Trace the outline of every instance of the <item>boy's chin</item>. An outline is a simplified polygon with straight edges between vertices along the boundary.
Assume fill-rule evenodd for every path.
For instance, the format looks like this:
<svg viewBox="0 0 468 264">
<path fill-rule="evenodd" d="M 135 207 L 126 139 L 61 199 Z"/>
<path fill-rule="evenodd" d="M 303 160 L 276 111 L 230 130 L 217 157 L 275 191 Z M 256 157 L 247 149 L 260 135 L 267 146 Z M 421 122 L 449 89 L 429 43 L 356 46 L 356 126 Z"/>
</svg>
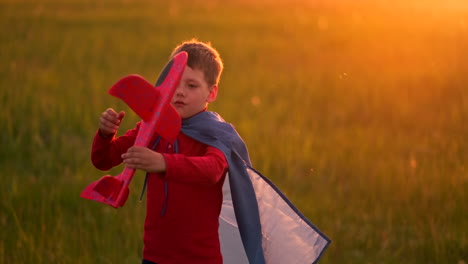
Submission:
<svg viewBox="0 0 468 264">
<path fill-rule="evenodd" d="M 183 111 L 181 111 L 176 108 L 177 113 L 178 113 L 181 118 L 181 119 L 185 119 L 191 116 L 191 115 Z"/>
<path fill-rule="evenodd" d="M 180 115 L 183 119 L 185 115 L 185 112 L 179 107 L 173 105 L 174 108 L 179 115 L 179 117 Z"/>
</svg>

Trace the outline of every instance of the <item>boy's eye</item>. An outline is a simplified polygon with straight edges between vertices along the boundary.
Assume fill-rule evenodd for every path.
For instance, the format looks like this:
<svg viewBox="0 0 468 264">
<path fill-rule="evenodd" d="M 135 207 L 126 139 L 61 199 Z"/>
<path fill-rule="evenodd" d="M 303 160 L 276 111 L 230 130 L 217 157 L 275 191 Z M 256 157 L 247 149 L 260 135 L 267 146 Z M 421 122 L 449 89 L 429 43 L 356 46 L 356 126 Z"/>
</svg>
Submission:
<svg viewBox="0 0 468 264">
<path fill-rule="evenodd" d="M 199 86 L 195 84 L 194 84 L 188 84 L 189 89 L 190 88 L 195 88 Z"/>
</svg>

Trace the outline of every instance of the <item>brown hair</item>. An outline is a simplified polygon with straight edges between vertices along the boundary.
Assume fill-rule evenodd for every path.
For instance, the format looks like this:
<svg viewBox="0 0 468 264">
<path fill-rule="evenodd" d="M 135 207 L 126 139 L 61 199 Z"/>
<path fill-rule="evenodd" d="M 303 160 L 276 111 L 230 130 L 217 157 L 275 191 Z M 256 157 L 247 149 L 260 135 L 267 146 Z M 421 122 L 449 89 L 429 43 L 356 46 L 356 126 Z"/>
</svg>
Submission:
<svg viewBox="0 0 468 264">
<path fill-rule="evenodd" d="M 209 42 L 207 43 L 201 42 L 196 39 L 192 39 L 188 41 L 185 41 L 181 44 L 177 46 L 171 54 L 171 58 L 176 54 L 182 51 L 186 51 L 188 54 L 188 59 L 187 64 L 190 68 L 195 69 L 201 70 L 204 74 L 205 80 L 210 88 L 214 84 L 218 85 L 223 68 L 223 63 L 217 50 L 213 48 Z"/>
</svg>

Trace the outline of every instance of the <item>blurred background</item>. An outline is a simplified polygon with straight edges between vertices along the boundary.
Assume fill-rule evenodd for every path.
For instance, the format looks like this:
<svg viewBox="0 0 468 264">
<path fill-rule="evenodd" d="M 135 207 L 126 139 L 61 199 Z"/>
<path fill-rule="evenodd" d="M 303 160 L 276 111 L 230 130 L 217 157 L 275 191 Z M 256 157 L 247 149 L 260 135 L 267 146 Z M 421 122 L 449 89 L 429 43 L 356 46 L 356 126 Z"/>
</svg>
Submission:
<svg viewBox="0 0 468 264">
<path fill-rule="evenodd" d="M 117 167 L 107 173 L 96 170 L 90 163 L 90 148 L 101 112 L 110 107 L 128 112 L 120 131 L 132 128 L 139 119 L 124 103 L 106 93 L 108 88 L 123 76 L 135 73 L 154 83 L 172 50 L 179 43 L 194 37 L 212 44 L 220 52 L 225 64 L 218 100 L 210 106 L 236 127 L 248 146 L 254 167 L 272 180 L 309 219 L 333 241 L 319 263 L 441 263 L 466 264 L 468 260 L 468 167 L 468 2 L 460 0 L 354 0 L 235 1 L 207 0 L 178 0 L 166 1 L 132 0 L 0 0 L 0 228 L 0 263 L 140 263 L 145 204 L 138 201 L 144 174 L 138 171 L 131 188 L 131 194 L 126 206 L 118 210 L 79 197 L 82 188 L 103 175 L 120 173 L 124 167 Z"/>
</svg>

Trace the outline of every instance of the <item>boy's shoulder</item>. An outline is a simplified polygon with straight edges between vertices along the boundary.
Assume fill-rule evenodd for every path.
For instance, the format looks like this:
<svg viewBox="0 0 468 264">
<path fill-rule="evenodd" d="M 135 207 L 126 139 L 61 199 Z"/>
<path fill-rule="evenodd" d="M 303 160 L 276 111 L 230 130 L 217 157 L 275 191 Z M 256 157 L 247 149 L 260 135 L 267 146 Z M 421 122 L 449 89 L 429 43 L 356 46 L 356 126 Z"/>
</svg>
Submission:
<svg viewBox="0 0 468 264">
<path fill-rule="evenodd" d="M 209 111 L 204 111 L 190 118 L 183 120 L 182 125 L 182 130 L 185 134 L 185 132 L 198 134 L 206 136 L 212 136 L 218 138 L 222 136 L 238 135 L 233 125 L 225 121 L 218 113 Z"/>
<path fill-rule="evenodd" d="M 183 121 L 182 124 L 182 132 L 188 136 L 204 144 L 217 148 L 223 152 L 228 160 L 233 152 L 237 153 L 244 161 L 250 164 L 250 161 L 247 148 L 243 140 L 234 127 L 234 126 L 224 120 L 218 113 L 205 111 Z"/>
</svg>

